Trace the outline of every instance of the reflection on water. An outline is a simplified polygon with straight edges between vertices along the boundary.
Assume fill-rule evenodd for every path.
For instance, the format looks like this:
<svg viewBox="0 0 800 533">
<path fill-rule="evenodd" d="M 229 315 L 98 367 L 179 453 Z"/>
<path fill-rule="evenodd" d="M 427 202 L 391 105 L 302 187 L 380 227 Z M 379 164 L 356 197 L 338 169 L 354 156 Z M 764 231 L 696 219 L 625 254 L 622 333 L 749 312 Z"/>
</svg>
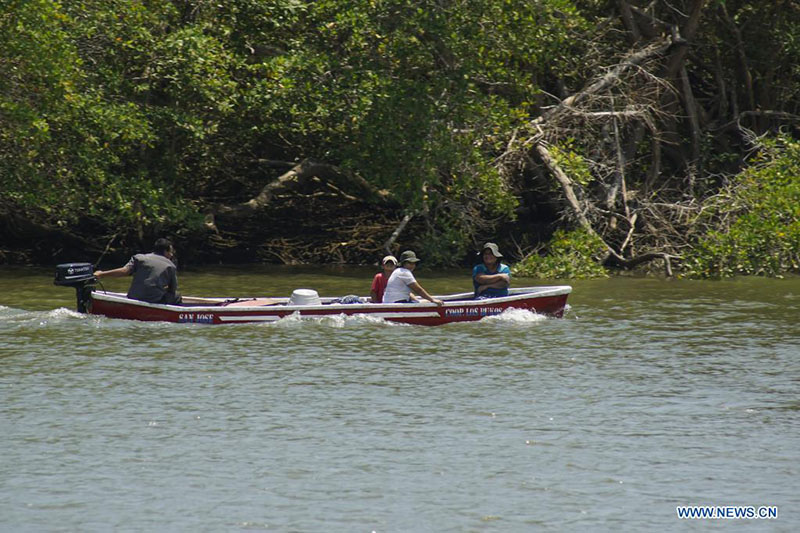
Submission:
<svg viewBox="0 0 800 533">
<path fill-rule="evenodd" d="M 794 531 L 800 523 L 796 515 L 800 450 L 800 325 L 800 281 L 749 279 L 721 282 L 618 279 L 575 283 L 568 314 L 561 321 L 518 311 L 484 320 L 432 328 L 393 324 L 367 318 L 285 319 L 275 323 L 216 326 L 128 322 L 76 314 L 71 291 L 51 286 L 50 271 L 0 271 L 0 447 L 0 531 L 188 530 L 377 531 L 681 530 L 707 528 L 707 523 L 678 520 L 676 505 L 778 505 L 779 519 L 748 526 L 763 530 Z M 197 295 L 287 296 L 293 288 L 312 287 L 324 295 L 367 293 L 371 269 L 264 269 L 181 273 L 182 291 Z M 462 274 L 420 272 L 424 286 L 437 293 L 469 290 Z"/>
</svg>

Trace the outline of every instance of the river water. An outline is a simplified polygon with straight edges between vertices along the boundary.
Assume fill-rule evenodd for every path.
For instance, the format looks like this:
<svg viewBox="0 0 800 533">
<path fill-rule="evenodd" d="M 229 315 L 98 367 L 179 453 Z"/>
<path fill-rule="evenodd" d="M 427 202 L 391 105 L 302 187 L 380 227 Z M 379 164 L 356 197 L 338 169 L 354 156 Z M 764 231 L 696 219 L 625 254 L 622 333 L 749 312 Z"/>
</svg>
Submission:
<svg viewBox="0 0 800 533">
<path fill-rule="evenodd" d="M 707 531 L 709 527 L 753 531 L 798 531 L 800 517 L 800 280 L 748 279 L 714 282 L 620 279 L 574 282 L 565 319 L 547 319 L 523 312 L 434 328 L 359 319 L 285 320 L 276 323 L 216 326 L 111 320 L 75 314 L 72 290 L 52 286 L 52 270 L 3 269 L 0 276 L 0 531 L 305 531 L 337 532 Z M 315 288 L 324 296 L 368 293 L 372 269 L 238 267 L 179 273 L 183 294 L 213 296 L 288 296 L 293 288 Z M 683 505 L 778 507 L 776 520 L 683 520 L 676 513 Z M 432 293 L 469 290 L 468 273 L 435 274 L 421 270 L 417 278 Z M 127 279 L 107 281 L 107 288 L 126 290 Z M 538 283 L 517 278 L 515 287 Z"/>
</svg>

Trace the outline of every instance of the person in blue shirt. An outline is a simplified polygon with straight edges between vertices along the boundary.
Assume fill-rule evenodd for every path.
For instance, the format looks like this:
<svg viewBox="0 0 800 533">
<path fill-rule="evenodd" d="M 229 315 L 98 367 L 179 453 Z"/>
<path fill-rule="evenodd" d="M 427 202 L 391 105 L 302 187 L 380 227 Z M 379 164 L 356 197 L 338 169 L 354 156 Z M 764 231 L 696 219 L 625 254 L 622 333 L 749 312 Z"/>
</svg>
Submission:
<svg viewBox="0 0 800 533">
<path fill-rule="evenodd" d="M 483 246 L 482 250 L 479 254 L 482 258 L 482 262 L 474 267 L 472 276 L 476 299 L 489 298 L 507 296 L 510 284 L 511 274 L 508 266 L 499 261 L 503 257 L 495 243 L 489 242 Z"/>
</svg>

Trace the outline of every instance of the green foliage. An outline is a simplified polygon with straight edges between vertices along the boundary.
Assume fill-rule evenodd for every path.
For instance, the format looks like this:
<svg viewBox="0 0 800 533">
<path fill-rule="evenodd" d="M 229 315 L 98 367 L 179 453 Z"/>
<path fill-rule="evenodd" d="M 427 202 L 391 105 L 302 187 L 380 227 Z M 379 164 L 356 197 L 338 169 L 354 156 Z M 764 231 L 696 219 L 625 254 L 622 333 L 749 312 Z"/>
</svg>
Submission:
<svg viewBox="0 0 800 533">
<path fill-rule="evenodd" d="M 746 170 L 737 175 L 724 193 L 712 200 L 697 223 L 711 227 L 701 237 L 686 258 L 687 275 L 697 277 L 725 277 L 742 274 L 753 275 L 778 276 L 787 272 L 800 272 L 800 142 L 785 136 L 765 141 L 765 147 Z"/>
<path fill-rule="evenodd" d="M 463 238 L 464 232 L 463 228 L 458 225 L 449 225 L 445 223 L 430 228 L 418 239 L 420 243 L 418 251 L 421 257 L 425 259 L 426 265 L 454 265 L 454 259 L 462 258 L 465 255 L 468 245 Z"/>
<path fill-rule="evenodd" d="M 482 215 L 512 218 L 517 201 L 509 183 L 498 171 L 495 158 L 507 148 L 508 132 L 525 124 L 536 110 L 540 78 L 574 63 L 577 33 L 591 27 L 570 0 L 474 0 L 454 4 L 428 0 L 321 0 L 311 3 L 298 0 L 252 0 L 163 2 L 155 0 L 10 0 L 0 14 L 0 36 L 5 46 L 0 66 L 0 207 L 23 211 L 40 222 L 67 225 L 89 216 L 109 228 L 143 228 L 169 223 L 197 225 L 196 207 L 219 197 L 244 198 L 272 178 L 249 162 L 260 158 L 294 160 L 310 157 L 343 167 L 391 193 L 409 208 L 456 210 L 460 205 Z M 456 223 L 458 217 L 432 216 L 430 231 L 461 248 L 469 241 L 470 224 Z"/>
<path fill-rule="evenodd" d="M 114 228 L 169 223 L 196 227 L 199 223 L 193 205 L 179 194 L 156 172 L 152 178 L 143 179 L 135 161 L 157 142 L 159 135 L 145 109 L 127 97 L 119 98 L 120 79 L 114 79 L 106 58 L 118 59 L 113 48 L 100 47 L 99 43 L 120 43 L 120 47 L 130 46 L 131 40 L 107 34 L 115 29 L 130 31 L 130 25 L 101 24 L 105 19 L 93 19 L 92 2 L 71 3 L 72 13 L 57 3 L 47 1 L 13 2 L 9 11 L 0 16 L 0 33 L 7 44 L 7 61 L 0 61 L 0 115 L 0 206 L 23 212 L 36 222 L 67 226 L 88 217 Z M 139 3 L 119 2 L 135 11 L 144 9 Z M 102 12 L 103 16 L 124 18 L 127 12 L 117 13 Z"/>
<path fill-rule="evenodd" d="M 579 152 L 579 148 L 576 147 L 574 139 L 569 139 L 560 145 L 552 145 L 550 151 L 555 161 L 567 174 L 573 181 L 583 186 L 589 185 L 593 179 L 589 166 L 584 158 Z"/>
<path fill-rule="evenodd" d="M 462 254 L 477 228 L 514 218 L 518 195 L 529 183 L 526 171 L 511 177 L 499 169 L 510 140 L 535 135 L 530 122 L 561 88 L 573 92 L 586 84 L 590 65 L 610 65 L 631 47 L 607 12 L 609 2 L 594 0 L 471 0 L 453 3 L 436 0 L 230 0 L 214 2 L 203 0 L 4 0 L 0 18 L 0 211 L 15 211 L 38 223 L 66 226 L 90 219 L 91 227 L 140 233 L 169 225 L 199 229 L 199 211 L 213 204 L 245 200 L 274 177 L 275 168 L 261 166 L 263 160 L 297 161 L 309 157 L 335 165 L 389 191 L 405 207 L 425 212 L 430 255 L 445 263 Z M 793 2 L 724 0 L 706 8 L 687 68 L 699 101 L 713 124 L 739 119 L 759 133 L 761 118 L 724 116 L 732 109 L 794 112 L 797 103 L 800 29 Z M 726 218 L 726 205 L 715 205 L 704 222 L 716 226 L 698 246 L 704 252 L 692 260 L 697 276 L 744 272 L 767 273 L 796 269 L 793 206 L 780 204 L 781 197 L 794 198 L 793 183 L 781 183 L 772 169 L 791 162 L 794 144 L 782 140 L 725 194 L 736 216 Z M 593 178 L 594 138 L 583 131 L 573 139 L 551 139 L 555 160 L 590 196 L 604 189 Z M 743 149 L 725 128 L 707 132 L 697 168 L 717 178 L 741 163 Z M 631 191 L 647 172 L 649 139 L 642 139 L 629 169 Z M 653 16 L 678 23 L 687 9 L 655 5 Z M 695 194 L 713 194 L 723 179 L 698 179 Z M 670 155 L 661 159 L 664 174 L 682 165 Z M 711 65 L 725 79 L 709 79 L 697 65 Z M 740 75 L 741 54 L 749 58 L 749 79 Z M 724 84 L 731 94 L 716 95 Z"/>
<path fill-rule="evenodd" d="M 537 253 L 529 255 L 512 267 L 512 273 L 519 276 L 531 277 L 547 279 L 571 279 L 607 277 L 606 271 L 599 262 L 606 249 L 601 239 L 583 229 L 579 229 L 569 232 L 558 229 L 553 235 L 547 246 L 547 252 L 544 256 Z"/>
<path fill-rule="evenodd" d="M 457 4 L 413 0 L 339 2 L 328 0 L 312 3 L 296 22 L 296 38 L 260 65 L 261 71 L 280 79 L 279 87 L 266 82 L 248 91 L 247 98 L 272 125 L 260 130 L 271 137 L 283 137 L 289 145 L 314 147 L 315 157 L 331 160 L 358 173 L 378 187 L 386 187 L 411 208 L 427 203 L 432 189 L 477 198 L 492 212 L 510 214 L 514 204 L 510 190 L 491 165 L 511 128 L 529 119 L 538 88 L 536 77 L 567 56 L 570 30 L 585 24 L 568 2 L 559 0 L 538 3 L 480 0 Z"/>
</svg>

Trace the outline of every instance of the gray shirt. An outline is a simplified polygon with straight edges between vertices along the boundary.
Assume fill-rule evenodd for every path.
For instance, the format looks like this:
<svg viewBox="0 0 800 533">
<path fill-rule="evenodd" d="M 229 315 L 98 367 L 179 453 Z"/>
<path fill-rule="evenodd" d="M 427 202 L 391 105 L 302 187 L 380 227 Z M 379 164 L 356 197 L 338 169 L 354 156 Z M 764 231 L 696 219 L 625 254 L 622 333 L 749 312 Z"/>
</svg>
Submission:
<svg viewBox="0 0 800 533">
<path fill-rule="evenodd" d="M 166 294 L 176 295 L 177 289 L 177 270 L 175 264 L 167 257 L 154 253 L 147 254 L 135 254 L 125 266 L 130 268 L 133 278 L 128 294 L 128 298 L 154 303 L 162 302 Z"/>
</svg>

